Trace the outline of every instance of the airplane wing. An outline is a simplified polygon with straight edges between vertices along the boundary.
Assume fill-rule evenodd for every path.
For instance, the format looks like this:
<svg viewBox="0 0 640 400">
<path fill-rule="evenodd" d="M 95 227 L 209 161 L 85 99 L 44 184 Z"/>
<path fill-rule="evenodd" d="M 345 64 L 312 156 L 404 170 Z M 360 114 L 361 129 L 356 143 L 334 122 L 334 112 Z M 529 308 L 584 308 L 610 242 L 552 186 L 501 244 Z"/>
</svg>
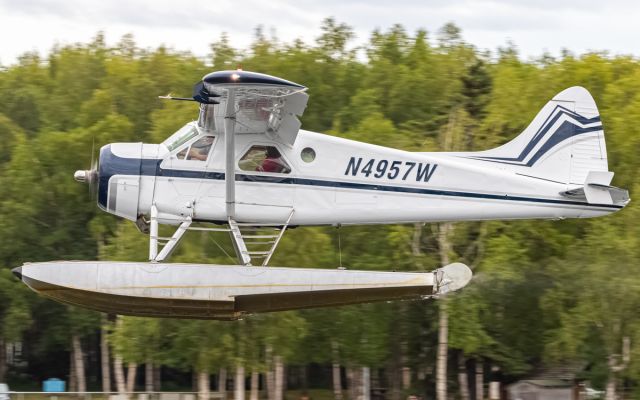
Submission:
<svg viewBox="0 0 640 400">
<path fill-rule="evenodd" d="M 276 140 L 290 147 L 295 141 L 302 122 L 297 118 L 304 113 L 308 99 L 307 88 L 296 83 L 264 74 L 238 70 L 236 71 L 220 71 L 208 74 L 194 86 L 193 99 L 201 104 L 201 109 L 198 123 L 202 127 L 213 132 L 224 132 L 225 109 L 227 105 L 228 89 L 233 88 L 235 93 L 235 134 L 252 133 L 264 133 L 269 139 Z"/>
</svg>

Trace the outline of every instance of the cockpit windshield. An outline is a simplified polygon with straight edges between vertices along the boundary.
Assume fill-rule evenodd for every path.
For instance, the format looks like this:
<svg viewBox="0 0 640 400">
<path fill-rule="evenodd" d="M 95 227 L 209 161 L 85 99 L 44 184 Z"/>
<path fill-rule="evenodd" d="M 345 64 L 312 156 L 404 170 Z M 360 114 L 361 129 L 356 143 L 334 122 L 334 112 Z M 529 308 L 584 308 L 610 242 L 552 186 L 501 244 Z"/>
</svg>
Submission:
<svg viewBox="0 0 640 400">
<path fill-rule="evenodd" d="M 202 129 L 207 132 L 214 132 L 216 129 L 215 106 L 211 104 L 210 105 L 202 104 L 200 106 L 200 112 L 198 122 L 198 126 Z"/>
<path fill-rule="evenodd" d="M 198 135 L 198 131 L 194 123 L 189 123 L 181 128 L 162 143 L 167 147 L 169 151 L 172 151 L 188 141 Z"/>
</svg>

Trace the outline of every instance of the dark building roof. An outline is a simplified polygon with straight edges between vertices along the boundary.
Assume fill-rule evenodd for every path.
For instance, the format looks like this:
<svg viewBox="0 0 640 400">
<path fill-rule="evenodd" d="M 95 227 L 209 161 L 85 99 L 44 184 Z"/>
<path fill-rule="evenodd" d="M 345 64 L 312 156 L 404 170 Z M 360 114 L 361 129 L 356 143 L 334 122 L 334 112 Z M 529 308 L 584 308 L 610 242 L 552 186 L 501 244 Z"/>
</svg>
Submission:
<svg viewBox="0 0 640 400">
<path fill-rule="evenodd" d="M 549 379 L 529 379 L 525 380 L 521 380 L 513 384 L 518 384 L 527 383 L 536 386 L 547 388 L 569 388 L 573 386 L 573 382 L 571 380 Z"/>
<path fill-rule="evenodd" d="M 535 372 L 525 378 L 529 380 L 559 380 L 572 381 L 578 378 L 578 375 L 585 370 L 586 364 L 582 362 L 569 362 L 561 364 L 547 365 L 542 366 L 534 371 Z"/>
<path fill-rule="evenodd" d="M 513 383 L 512 385 L 527 383 L 540 387 L 549 388 L 567 388 L 572 387 L 577 380 L 579 380 L 579 374 L 585 370 L 586 363 L 581 362 L 569 362 L 567 363 L 541 366 L 531 374 Z"/>
</svg>

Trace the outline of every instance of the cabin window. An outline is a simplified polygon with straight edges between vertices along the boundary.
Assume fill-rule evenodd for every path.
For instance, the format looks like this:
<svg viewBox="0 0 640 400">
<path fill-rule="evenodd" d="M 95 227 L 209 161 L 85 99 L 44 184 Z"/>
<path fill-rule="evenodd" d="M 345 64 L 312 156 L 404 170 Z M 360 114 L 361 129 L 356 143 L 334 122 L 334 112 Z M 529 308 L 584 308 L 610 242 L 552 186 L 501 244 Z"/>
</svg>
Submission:
<svg viewBox="0 0 640 400">
<path fill-rule="evenodd" d="M 301 158 L 304 162 L 309 163 L 315 160 L 316 155 L 315 151 L 311 148 L 309 147 L 305 147 L 301 152 Z"/>
<path fill-rule="evenodd" d="M 177 154 L 177 159 L 185 160 L 206 161 L 214 142 L 215 138 L 214 136 L 203 136 L 197 140 L 189 146 L 182 150 Z"/>
<path fill-rule="evenodd" d="M 271 173 L 278 173 L 287 174 L 291 172 L 291 169 L 277 148 L 273 146 L 258 145 L 254 145 L 243 155 L 239 162 L 239 168 L 244 171 L 253 171 Z"/>
</svg>

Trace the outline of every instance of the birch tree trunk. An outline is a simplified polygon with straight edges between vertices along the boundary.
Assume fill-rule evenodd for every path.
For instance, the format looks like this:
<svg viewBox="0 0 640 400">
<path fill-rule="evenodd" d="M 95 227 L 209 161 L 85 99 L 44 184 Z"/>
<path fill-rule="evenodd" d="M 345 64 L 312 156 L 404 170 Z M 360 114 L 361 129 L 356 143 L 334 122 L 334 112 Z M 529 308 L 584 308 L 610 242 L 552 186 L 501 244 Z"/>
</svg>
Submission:
<svg viewBox="0 0 640 400">
<path fill-rule="evenodd" d="M 357 400 L 358 396 L 358 390 L 357 373 L 356 373 L 354 368 L 349 367 L 347 370 L 348 389 L 349 397 L 350 400 Z"/>
<path fill-rule="evenodd" d="M 624 371 L 628 367 L 631 360 L 631 338 L 628 336 L 622 336 L 622 354 L 610 354 L 607 363 L 609 370 L 609 376 L 607 379 L 607 385 L 605 395 L 605 400 L 616 400 L 616 381 L 618 372 Z M 619 325 L 616 330 L 619 331 Z"/>
<path fill-rule="evenodd" d="M 273 371 L 270 367 L 265 374 L 267 395 L 268 400 L 274 400 L 275 398 L 275 382 L 274 373 Z"/>
<path fill-rule="evenodd" d="M 103 315 L 102 320 L 100 336 L 101 367 L 102 383 L 102 392 L 111 392 L 110 352 L 108 340 L 108 333 L 106 324 L 107 320 Z"/>
<path fill-rule="evenodd" d="M 267 396 L 268 400 L 275 400 L 275 375 L 273 370 L 274 366 L 274 360 L 272 348 L 270 345 L 267 345 L 265 351 L 265 356 L 267 365 L 266 380 Z"/>
<path fill-rule="evenodd" d="M 198 400 L 210 400 L 210 376 L 208 371 L 199 371 L 197 376 L 198 376 L 197 380 L 198 384 Z"/>
<path fill-rule="evenodd" d="M 122 357 L 116 354 L 114 358 L 114 375 L 116 386 L 118 393 L 122 395 L 126 393 L 126 382 L 123 370 L 123 364 Z"/>
<path fill-rule="evenodd" d="M 235 383 L 235 389 L 234 400 L 245 400 L 245 368 L 241 365 L 236 365 Z"/>
<path fill-rule="evenodd" d="M 437 352 L 436 373 L 436 400 L 447 400 L 447 363 L 448 341 L 448 313 L 446 299 L 440 299 L 439 310 L 438 346 Z"/>
<path fill-rule="evenodd" d="M 364 400 L 368 396 L 367 392 L 370 392 L 370 369 L 367 367 L 354 367 L 348 369 L 349 391 L 349 399 L 358 400 Z"/>
<path fill-rule="evenodd" d="M 114 357 L 114 376 L 117 390 L 120 395 L 125 395 L 127 391 L 127 384 L 123 369 L 123 360 L 121 355 L 116 353 Z M 117 328 L 121 327 L 123 322 L 121 317 L 116 317 L 116 324 Z M 128 399 L 128 394 L 124 397 Z"/>
<path fill-rule="evenodd" d="M 283 400 L 284 382 L 284 365 L 281 356 L 276 355 L 274 358 L 274 400 Z"/>
<path fill-rule="evenodd" d="M 492 375 L 490 384 L 489 389 L 489 399 L 492 400 L 499 400 L 500 398 L 500 382 L 497 377 L 497 373 L 499 372 L 499 367 L 495 366 L 491 366 L 491 375 Z"/>
<path fill-rule="evenodd" d="M 218 391 L 219 391 L 221 395 L 223 400 L 226 399 L 226 391 L 227 373 L 226 368 L 222 368 L 219 370 L 218 381 Z"/>
<path fill-rule="evenodd" d="M 342 400 L 343 398 L 342 391 L 341 368 L 338 363 L 334 362 L 332 365 L 332 372 L 333 390 L 334 400 Z"/>
<path fill-rule="evenodd" d="M 74 359 L 74 368 L 78 386 L 77 391 L 82 393 L 86 392 L 86 379 L 84 361 L 84 356 L 81 344 L 80 337 L 75 333 L 72 337 L 72 344 Z"/>
<path fill-rule="evenodd" d="M 468 384 L 468 379 L 466 367 L 466 360 L 463 352 L 460 352 L 458 360 L 458 379 L 459 383 L 460 393 L 461 400 L 470 400 Z"/>
<path fill-rule="evenodd" d="M 362 377 L 361 388 L 362 386 L 362 400 L 370 400 L 370 390 L 371 382 L 370 367 L 362 367 L 361 371 Z"/>
<path fill-rule="evenodd" d="M 403 390 L 407 390 L 410 388 L 411 384 L 411 369 L 408 367 L 404 366 L 403 368 L 402 366 L 402 388 Z M 408 361 L 406 355 L 403 355 L 402 360 L 403 358 L 403 363 L 405 366 Z"/>
<path fill-rule="evenodd" d="M 154 390 L 154 367 L 152 362 L 148 359 L 147 359 L 145 363 L 145 390 L 147 393 L 155 391 Z"/>
<path fill-rule="evenodd" d="M 334 341 L 331 342 L 332 352 L 332 377 L 334 400 L 342 400 L 342 392 L 341 369 L 339 359 L 338 344 Z"/>
<path fill-rule="evenodd" d="M 609 374 L 607 381 L 605 395 L 605 400 L 616 400 L 616 379 L 614 371 L 610 371 Z"/>
<path fill-rule="evenodd" d="M 258 400 L 259 398 L 259 374 L 256 370 L 252 370 L 251 374 L 250 393 L 250 400 Z"/>
<path fill-rule="evenodd" d="M 616 385 L 617 373 L 626 369 L 630 361 L 631 349 L 630 336 L 623 336 L 622 341 L 622 354 L 610 354 L 608 358 L 608 362 L 609 374 L 606 386 L 605 400 L 616 400 Z"/>
<path fill-rule="evenodd" d="M 447 301 L 445 297 L 439 300 L 439 325 L 437 357 L 436 368 L 436 400 L 447 400 L 447 363 L 448 341 L 448 318 Z M 449 235 L 453 227 L 451 223 L 443 223 L 439 225 L 438 232 L 439 255 L 442 266 L 446 266 L 450 263 L 449 256 L 451 249 L 451 245 Z"/>
<path fill-rule="evenodd" d="M 484 400 L 484 368 L 483 364 L 481 360 L 476 359 L 475 362 L 476 385 L 476 389 L 475 400 Z"/>
<path fill-rule="evenodd" d="M 135 390 L 136 377 L 137 369 L 137 364 L 135 363 L 128 363 L 127 370 L 127 374 L 126 389 L 128 393 L 134 392 Z"/>
</svg>

